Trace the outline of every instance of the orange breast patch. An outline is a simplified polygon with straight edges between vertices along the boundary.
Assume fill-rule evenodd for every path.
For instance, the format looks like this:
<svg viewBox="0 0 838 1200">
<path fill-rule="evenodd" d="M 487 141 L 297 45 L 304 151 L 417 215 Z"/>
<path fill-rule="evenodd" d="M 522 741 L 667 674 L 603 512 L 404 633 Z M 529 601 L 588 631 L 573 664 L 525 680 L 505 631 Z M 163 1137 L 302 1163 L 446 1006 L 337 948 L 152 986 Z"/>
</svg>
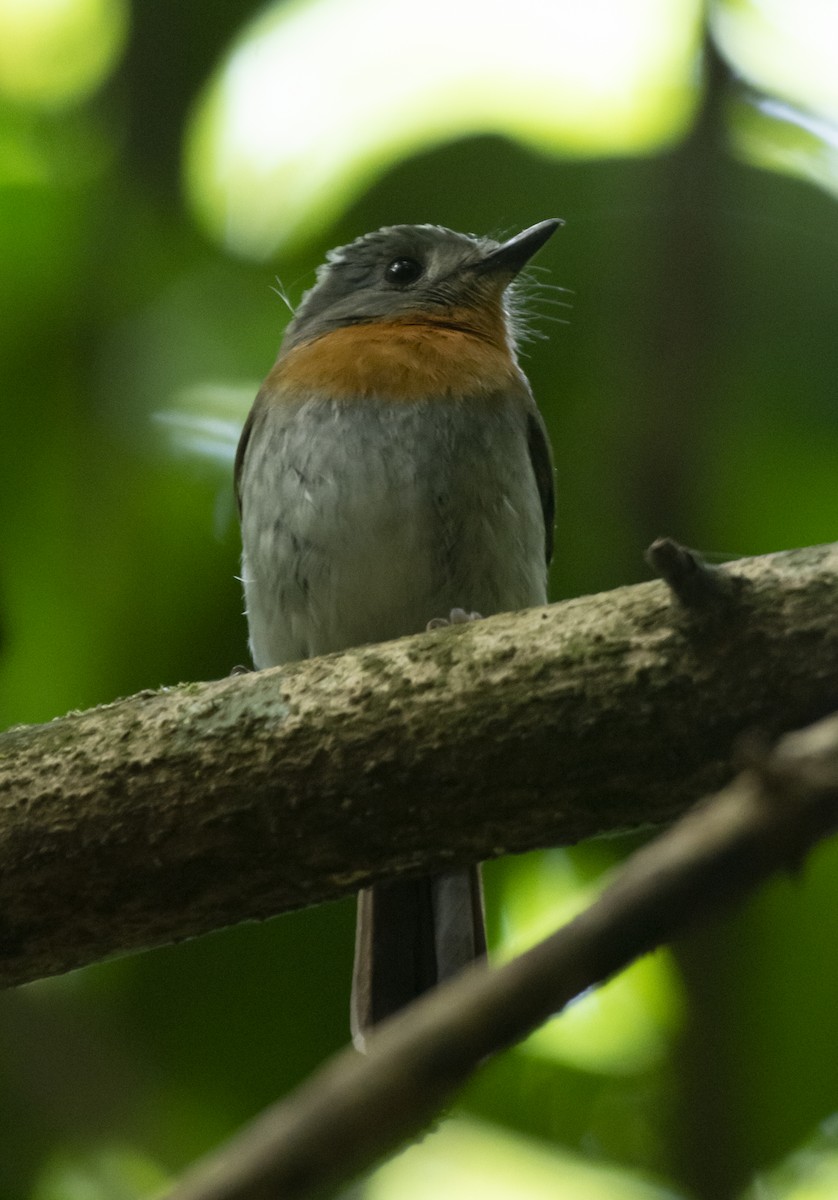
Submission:
<svg viewBox="0 0 838 1200">
<path fill-rule="evenodd" d="M 503 336 L 487 338 L 483 330 L 459 328 L 453 316 L 446 314 L 446 322 L 405 318 L 343 327 L 295 347 L 278 360 L 265 383 L 274 391 L 313 391 L 336 399 L 378 397 L 390 400 L 414 400 L 419 398 L 476 395 L 496 391 L 521 377 Z"/>
</svg>

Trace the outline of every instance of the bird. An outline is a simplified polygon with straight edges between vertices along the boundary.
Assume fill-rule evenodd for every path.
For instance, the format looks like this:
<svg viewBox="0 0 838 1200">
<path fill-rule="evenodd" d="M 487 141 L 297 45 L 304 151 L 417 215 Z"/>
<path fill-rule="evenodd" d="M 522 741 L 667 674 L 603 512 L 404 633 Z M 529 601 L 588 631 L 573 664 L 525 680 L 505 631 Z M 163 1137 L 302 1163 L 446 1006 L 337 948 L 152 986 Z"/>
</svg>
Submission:
<svg viewBox="0 0 838 1200">
<path fill-rule="evenodd" d="M 563 222 L 549 218 L 502 242 L 430 225 L 388 225 L 329 252 L 286 328 L 277 358 L 256 397 L 240 436 L 235 463 L 235 484 L 242 538 L 242 577 L 252 659 L 257 670 L 421 632 L 432 626 L 546 604 L 555 508 L 553 458 L 545 425 L 520 364 L 514 309 L 515 279 Z M 353 1042 L 362 1051 L 374 1026 L 487 952 L 479 865 L 427 878 L 374 883 L 359 892 L 350 1020 Z"/>
</svg>

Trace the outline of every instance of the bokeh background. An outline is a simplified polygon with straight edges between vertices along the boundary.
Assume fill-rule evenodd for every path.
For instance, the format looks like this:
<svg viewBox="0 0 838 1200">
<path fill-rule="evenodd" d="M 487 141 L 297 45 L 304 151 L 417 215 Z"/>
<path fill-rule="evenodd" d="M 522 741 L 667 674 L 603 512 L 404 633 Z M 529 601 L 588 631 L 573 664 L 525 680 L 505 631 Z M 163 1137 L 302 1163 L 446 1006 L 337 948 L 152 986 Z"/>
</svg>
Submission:
<svg viewBox="0 0 838 1200">
<path fill-rule="evenodd" d="M 238 537 L 229 478 L 236 435 L 259 380 L 271 365 L 289 311 L 272 287 L 297 301 L 326 249 L 386 223 L 431 221 L 478 233 L 507 233 L 554 214 L 568 222 L 541 255 L 539 277 L 569 290 L 532 295 L 537 330 L 524 359 L 555 443 L 559 492 L 555 599 L 644 579 L 643 547 L 663 533 L 722 557 L 759 553 L 838 537 L 838 6 L 831 0 L 420 0 L 282 0 L 263 6 L 244 0 L 0 0 L 0 726 L 46 719 L 144 688 L 222 676 L 248 655 L 237 573 Z M 838 938 L 838 851 L 825 846 L 796 878 L 774 882 L 736 912 L 639 965 L 485 1068 L 439 1128 L 350 1191 L 369 1200 L 469 1198 L 817 1200 L 838 1195 Z M 148 1195 L 345 1044 L 354 906 L 349 900 L 93 967 L 0 996 L 0 1197 L 16 1200 L 125 1200 Z M 636 836 L 490 864 L 487 903 L 496 955 L 507 955 L 578 910 Z"/>
</svg>

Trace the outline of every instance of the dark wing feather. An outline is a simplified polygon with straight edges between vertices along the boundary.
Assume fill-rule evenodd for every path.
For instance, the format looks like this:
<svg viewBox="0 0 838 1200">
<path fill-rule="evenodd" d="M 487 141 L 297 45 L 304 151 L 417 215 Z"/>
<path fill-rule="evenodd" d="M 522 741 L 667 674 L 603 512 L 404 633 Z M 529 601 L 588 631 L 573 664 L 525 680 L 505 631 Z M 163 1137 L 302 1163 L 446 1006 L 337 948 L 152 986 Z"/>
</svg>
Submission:
<svg viewBox="0 0 838 1200">
<path fill-rule="evenodd" d="M 240 518 L 242 513 L 241 492 L 241 477 L 248 446 L 253 429 L 258 406 L 255 402 L 248 415 L 240 436 L 235 457 L 234 474 L 234 484 L 238 513 Z"/>
<path fill-rule="evenodd" d="M 527 413 L 527 438 L 529 454 L 541 502 L 545 528 L 545 549 L 546 561 L 548 566 L 552 558 L 554 538 L 555 503 L 554 472 L 551 447 L 541 414 L 534 408 Z"/>
</svg>

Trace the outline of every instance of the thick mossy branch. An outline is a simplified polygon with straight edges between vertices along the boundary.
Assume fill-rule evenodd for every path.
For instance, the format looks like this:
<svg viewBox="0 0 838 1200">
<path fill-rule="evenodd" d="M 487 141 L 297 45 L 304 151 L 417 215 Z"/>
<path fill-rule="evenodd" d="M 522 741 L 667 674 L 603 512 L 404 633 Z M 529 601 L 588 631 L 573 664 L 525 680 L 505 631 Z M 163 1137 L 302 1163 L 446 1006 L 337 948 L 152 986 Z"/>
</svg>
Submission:
<svg viewBox="0 0 838 1200">
<path fill-rule="evenodd" d="M 11 730 L 0 739 L 0 981 L 10 984 L 65 970 L 111 954 L 192 936 L 228 924 L 343 895 L 369 880 L 579 839 L 596 833 L 669 820 L 729 776 L 731 748 L 741 731 L 755 728 L 769 735 L 799 726 L 838 707 L 838 544 L 740 561 L 727 569 L 742 581 L 725 615 L 702 624 L 672 601 L 664 583 L 654 582 L 250 675 L 148 693 L 44 725 Z"/>
</svg>

